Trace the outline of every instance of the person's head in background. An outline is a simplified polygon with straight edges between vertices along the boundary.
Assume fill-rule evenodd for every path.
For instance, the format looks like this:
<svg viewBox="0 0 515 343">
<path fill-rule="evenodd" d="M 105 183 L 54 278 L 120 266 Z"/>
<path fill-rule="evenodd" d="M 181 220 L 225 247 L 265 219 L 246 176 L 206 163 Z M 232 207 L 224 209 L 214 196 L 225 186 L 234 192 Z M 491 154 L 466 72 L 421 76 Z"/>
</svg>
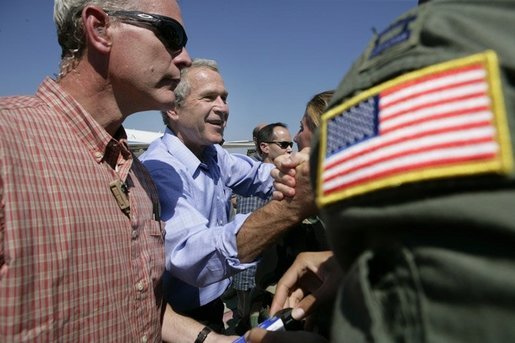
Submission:
<svg viewBox="0 0 515 343">
<path fill-rule="evenodd" d="M 273 162 L 275 158 L 286 153 L 290 154 L 292 151 L 293 142 L 289 131 L 286 124 L 278 122 L 267 125 L 260 130 L 259 130 L 257 139 L 259 152 L 263 158 L 263 162 Z"/>
<path fill-rule="evenodd" d="M 174 98 L 173 90 L 179 82 L 180 70 L 190 64 L 191 60 L 186 49 L 187 37 L 182 24 L 182 18 L 179 6 L 175 0 L 139 1 L 135 0 L 54 0 L 54 20 L 56 24 L 58 41 L 61 47 L 61 63 L 57 81 L 88 110 L 97 113 L 95 106 L 111 106 L 110 113 L 120 112 L 123 118 L 134 112 L 150 110 L 166 110 L 172 106 Z M 98 96 L 98 100 L 91 104 L 87 100 Z"/>
<path fill-rule="evenodd" d="M 229 108 L 227 102 L 228 93 L 225 87 L 223 79 L 219 71 L 217 64 L 214 60 L 202 59 L 194 59 L 191 66 L 181 71 L 181 80 L 175 91 L 176 98 L 174 108 L 162 114 L 165 123 L 176 135 L 197 157 L 201 157 L 205 147 L 214 144 L 219 144 L 223 142 L 223 136 L 229 114 Z"/>
<path fill-rule="evenodd" d="M 264 123 L 260 123 L 254 128 L 252 133 L 253 141 L 255 145 L 256 149 L 258 149 L 258 134 L 260 130 L 266 126 L 268 125 Z"/>
<path fill-rule="evenodd" d="M 256 150 L 254 156 L 260 160 L 262 160 L 261 152 L 260 151 L 258 141 L 258 134 L 261 129 L 267 125 L 268 124 L 262 123 L 260 123 L 254 128 L 252 133 L 253 141 Z"/>
<path fill-rule="evenodd" d="M 299 151 L 306 147 L 310 147 L 313 133 L 320 124 L 321 115 L 327 107 L 328 104 L 334 93 L 334 90 L 330 90 L 315 94 L 307 104 L 305 112 L 300 122 L 300 126 L 299 130 L 295 136 L 294 139 L 298 147 Z"/>
</svg>

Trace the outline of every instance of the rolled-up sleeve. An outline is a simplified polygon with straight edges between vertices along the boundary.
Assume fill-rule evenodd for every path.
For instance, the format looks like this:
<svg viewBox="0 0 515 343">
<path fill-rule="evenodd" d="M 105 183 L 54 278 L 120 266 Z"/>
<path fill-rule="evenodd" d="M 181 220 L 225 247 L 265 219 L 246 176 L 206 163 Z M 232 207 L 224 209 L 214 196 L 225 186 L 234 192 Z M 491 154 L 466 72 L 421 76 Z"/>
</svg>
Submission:
<svg viewBox="0 0 515 343">
<path fill-rule="evenodd" d="M 254 264 L 241 264 L 237 256 L 236 235 L 248 215 L 236 215 L 232 221 L 224 225 L 208 227 L 207 221 L 198 211 L 195 207 L 183 198 L 179 198 L 177 204 L 176 215 L 168 220 L 165 225 L 166 233 L 165 240 L 166 268 L 174 276 L 194 286 L 202 287 L 224 279 Z"/>
</svg>

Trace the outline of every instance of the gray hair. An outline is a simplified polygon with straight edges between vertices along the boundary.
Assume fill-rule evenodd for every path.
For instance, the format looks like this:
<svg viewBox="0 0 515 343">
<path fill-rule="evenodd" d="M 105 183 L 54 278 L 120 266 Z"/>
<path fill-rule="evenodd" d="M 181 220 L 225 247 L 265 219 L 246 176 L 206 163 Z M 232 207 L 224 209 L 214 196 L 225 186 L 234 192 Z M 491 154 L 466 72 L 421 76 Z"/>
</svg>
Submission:
<svg viewBox="0 0 515 343">
<path fill-rule="evenodd" d="M 94 5 L 104 9 L 115 10 L 128 10 L 135 0 L 54 0 L 54 21 L 56 25 L 58 41 L 62 49 L 61 56 L 61 64 L 60 77 L 73 68 L 75 64 L 83 54 L 86 43 L 85 35 L 81 15 L 83 9 L 89 5 Z"/>
<path fill-rule="evenodd" d="M 184 68 L 181 71 L 181 79 L 179 83 L 174 91 L 175 95 L 175 99 L 174 106 L 180 107 L 184 102 L 186 98 L 189 94 L 191 90 L 191 86 L 188 79 L 186 77 L 190 70 L 197 68 L 204 68 L 220 73 L 216 60 L 197 58 L 193 59 L 190 67 Z M 163 111 L 162 114 L 162 118 L 165 125 L 169 125 L 167 112 Z"/>
</svg>

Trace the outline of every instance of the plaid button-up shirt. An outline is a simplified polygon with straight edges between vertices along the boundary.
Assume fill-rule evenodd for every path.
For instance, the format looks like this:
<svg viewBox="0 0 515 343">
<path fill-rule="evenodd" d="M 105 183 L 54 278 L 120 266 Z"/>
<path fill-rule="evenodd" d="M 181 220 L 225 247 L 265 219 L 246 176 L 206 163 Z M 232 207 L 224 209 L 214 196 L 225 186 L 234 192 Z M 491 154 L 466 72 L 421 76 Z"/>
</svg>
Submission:
<svg viewBox="0 0 515 343">
<path fill-rule="evenodd" d="M 71 342 L 111 341 L 116 342 L 143 341 L 160 341 L 161 278 L 164 267 L 163 237 L 156 190 L 144 167 L 128 152 L 123 127 L 113 138 L 75 101 L 52 80 L 45 79 L 35 97 L 9 97 L 0 99 L 0 335 L 2 342 L 20 341 Z M 131 211 L 122 211 L 110 188 L 113 181 L 122 191 L 119 195 L 129 201 Z"/>
<path fill-rule="evenodd" d="M 255 276 L 257 269 L 257 265 L 253 265 L 248 268 L 234 275 L 232 285 L 234 289 L 239 290 L 246 291 L 251 289 L 256 286 Z M 245 214 L 250 213 L 265 205 L 269 201 L 255 196 L 244 197 L 237 195 L 237 202 L 236 213 L 240 213 Z"/>
</svg>

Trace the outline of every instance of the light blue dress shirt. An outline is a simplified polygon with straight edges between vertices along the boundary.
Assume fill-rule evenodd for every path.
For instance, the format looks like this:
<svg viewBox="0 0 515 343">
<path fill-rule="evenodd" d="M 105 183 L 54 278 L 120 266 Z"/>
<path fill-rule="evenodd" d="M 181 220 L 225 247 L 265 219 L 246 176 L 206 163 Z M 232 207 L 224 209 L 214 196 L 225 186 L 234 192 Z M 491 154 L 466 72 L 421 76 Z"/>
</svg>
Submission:
<svg viewBox="0 0 515 343">
<path fill-rule="evenodd" d="M 161 207 L 161 217 L 165 224 L 165 235 L 166 272 L 164 277 L 166 298 L 177 311 L 189 310 L 206 304 L 221 296 L 230 283 L 230 276 L 256 263 L 244 264 L 239 261 L 237 254 L 236 234 L 249 214 L 238 214 L 229 223 L 230 207 L 230 198 L 233 192 L 244 196 L 255 195 L 265 198 L 269 197 L 273 190 L 273 181 L 269 175 L 274 164 L 257 162 L 243 154 L 231 154 L 218 145 L 207 146 L 201 161 L 179 140 L 171 130 L 166 129 L 164 136 L 152 143 L 140 159 L 149 171 L 158 188 Z"/>
</svg>

